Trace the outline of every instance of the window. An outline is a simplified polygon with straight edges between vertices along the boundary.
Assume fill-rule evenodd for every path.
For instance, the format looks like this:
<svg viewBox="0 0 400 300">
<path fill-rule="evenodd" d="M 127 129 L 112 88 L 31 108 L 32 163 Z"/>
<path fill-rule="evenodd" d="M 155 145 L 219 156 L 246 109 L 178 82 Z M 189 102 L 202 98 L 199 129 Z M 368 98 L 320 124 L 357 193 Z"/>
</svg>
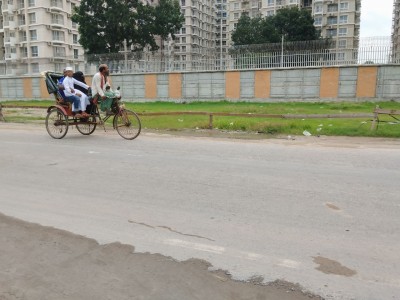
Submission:
<svg viewBox="0 0 400 300">
<path fill-rule="evenodd" d="M 74 59 L 78 59 L 78 49 L 75 49 L 73 50 L 74 54 Z"/>
<path fill-rule="evenodd" d="M 18 15 L 18 24 L 19 26 L 27 24 L 25 22 L 25 16 L 24 14 L 22 15 Z"/>
<path fill-rule="evenodd" d="M 340 24 L 344 24 L 348 23 L 348 16 L 346 15 L 341 15 L 339 18 L 339 22 Z"/>
<path fill-rule="evenodd" d="M 28 57 L 28 51 L 27 47 L 20 47 L 20 51 L 21 57 Z"/>
<path fill-rule="evenodd" d="M 181 6 L 185 6 L 186 4 L 185 5 L 185 0 L 181 0 Z"/>
<path fill-rule="evenodd" d="M 20 9 L 25 7 L 24 4 L 24 0 L 18 0 L 18 8 Z"/>
<path fill-rule="evenodd" d="M 39 73 L 39 64 L 37 63 L 32 63 L 31 66 L 32 73 Z"/>
<path fill-rule="evenodd" d="M 339 40 L 338 43 L 338 48 L 346 48 L 347 46 L 347 40 Z"/>
<path fill-rule="evenodd" d="M 36 22 L 36 14 L 34 13 L 29 13 L 28 15 L 29 19 L 29 23 L 31 24 L 35 24 Z"/>
<path fill-rule="evenodd" d="M 344 53 L 340 52 L 342 53 L 337 53 L 337 60 L 343 61 L 344 59 L 345 61 L 345 53 Z"/>
<path fill-rule="evenodd" d="M 272 10 L 266 12 L 266 16 L 273 16 L 274 15 L 274 11 Z"/>
<path fill-rule="evenodd" d="M 59 63 L 55 63 L 54 66 L 55 66 L 55 70 L 56 72 L 60 72 L 61 73 L 65 67 L 65 66 L 64 62 L 63 64 Z"/>
<path fill-rule="evenodd" d="M 315 13 L 321 13 L 323 9 L 322 6 L 323 5 L 316 5 L 315 8 Z"/>
<path fill-rule="evenodd" d="M 32 57 L 38 57 L 38 46 L 31 46 L 31 53 Z"/>
<path fill-rule="evenodd" d="M 56 14 L 52 14 L 52 18 L 51 22 L 54 24 L 57 24 L 64 25 L 64 20 L 62 15 Z"/>
<path fill-rule="evenodd" d="M 15 55 L 16 51 L 16 47 L 11 47 L 10 49 L 10 53 L 14 53 Z"/>
<path fill-rule="evenodd" d="M 314 22 L 314 24 L 315 26 L 322 25 L 322 17 L 315 17 Z"/>
<path fill-rule="evenodd" d="M 73 34 L 73 44 L 78 44 L 78 35 L 77 34 Z"/>
<path fill-rule="evenodd" d="M 30 33 L 30 40 L 32 41 L 36 41 L 37 39 L 37 31 L 35 30 L 31 30 L 29 31 Z"/>
<path fill-rule="evenodd" d="M 22 42 L 27 41 L 27 35 L 26 31 L 20 31 L 19 34 L 19 41 Z"/>
<path fill-rule="evenodd" d="M 339 32 L 338 35 L 341 36 L 346 36 L 347 34 L 347 28 L 339 28 Z"/>
<path fill-rule="evenodd" d="M 340 11 L 344 11 L 348 10 L 349 4 L 348 2 L 341 2 L 340 4 L 340 8 L 339 6 Z"/>
<path fill-rule="evenodd" d="M 337 35 L 337 29 L 328 29 L 327 32 L 327 36 L 329 37 L 333 37 Z"/>
<path fill-rule="evenodd" d="M 35 5 L 35 0 L 28 0 L 28 6 L 30 7 L 34 7 Z"/>
<path fill-rule="evenodd" d="M 181 39 L 181 43 L 186 43 L 186 37 L 182 37 Z"/>
<path fill-rule="evenodd" d="M 186 46 L 182 46 L 182 52 L 186 52 Z"/>
<path fill-rule="evenodd" d="M 63 57 L 67 56 L 65 55 L 66 51 L 65 53 L 65 48 L 63 47 L 54 47 L 53 49 L 53 53 L 54 57 Z"/>
<path fill-rule="evenodd" d="M 234 19 L 239 19 L 239 13 L 234 13 Z"/>
<path fill-rule="evenodd" d="M 52 39 L 56 41 L 64 41 L 64 32 L 62 31 L 52 31 Z"/>
<path fill-rule="evenodd" d="M 55 7 L 63 8 L 62 1 L 63 0 L 50 0 L 50 6 Z"/>
<path fill-rule="evenodd" d="M 327 24 L 330 25 L 338 24 L 337 23 L 337 17 L 329 17 L 327 20 Z"/>
<path fill-rule="evenodd" d="M 328 12 L 336 12 L 338 11 L 338 7 L 337 4 L 332 4 L 334 5 L 328 5 Z"/>
<path fill-rule="evenodd" d="M 234 8 L 235 10 L 240 9 L 240 5 L 239 7 L 240 3 L 234 3 Z"/>
<path fill-rule="evenodd" d="M 267 0 L 267 6 L 273 6 L 274 4 L 274 0 Z"/>
</svg>

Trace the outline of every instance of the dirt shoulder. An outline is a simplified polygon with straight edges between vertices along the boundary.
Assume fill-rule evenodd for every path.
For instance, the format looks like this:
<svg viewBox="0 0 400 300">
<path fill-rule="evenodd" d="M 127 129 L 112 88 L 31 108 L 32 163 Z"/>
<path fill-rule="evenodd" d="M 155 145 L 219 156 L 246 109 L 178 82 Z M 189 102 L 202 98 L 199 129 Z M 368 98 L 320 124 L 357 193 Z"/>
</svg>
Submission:
<svg viewBox="0 0 400 300">
<path fill-rule="evenodd" d="M 400 138 L 366 137 L 331 136 L 288 136 L 276 135 L 260 134 L 252 132 L 228 131 L 201 129 L 197 130 L 193 129 L 179 130 L 155 130 L 142 128 L 141 135 L 151 136 L 152 135 L 163 136 L 167 138 L 171 136 L 189 138 L 202 138 L 225 139 L 234 139 L 244 141 L 252 141 L 254 142 L 267 140 L 268 142 L 289 145 L 315 145 L 327 147 L 340 147 L 361 148 L 365 147 L 378 148 L 387 148 L 400 147 Z M 44 121 L 40 121 L 25 123 L 0 122 L 0 129 L 21 130 L 35 132 L 42 132 L 47 135 L 45 127 Z M 104 136 L 117 134 L 111 126 L 107 127 L 107 134 L 100 128 L 96 129 L 95 134 L 103 134 Z"/>
<path fill-rule="evenodd" d="M 0 214 L 0 300 L 25 299 L 33 300 L 58 299 L 120 299 L 164 299 L 211 299 L 215 300 L 222 299 L 232 300 L 237 299 L 299 300 L 306 299 L 323 299 L 305 291 L 298 285 L 281 281 L 276 281 L 267 285 L 259 285 L 256 278 L 253 282 L 243 282 L 233 281 L 224 271 L 207 271 L 210 266 L 207 262 L 194 259 L 182 262 L 158 254 L 134 253 L 134 247 L 117 243 L 99 245 L 95 240 L 56 229 L 26 222 Z"/>
</svg>

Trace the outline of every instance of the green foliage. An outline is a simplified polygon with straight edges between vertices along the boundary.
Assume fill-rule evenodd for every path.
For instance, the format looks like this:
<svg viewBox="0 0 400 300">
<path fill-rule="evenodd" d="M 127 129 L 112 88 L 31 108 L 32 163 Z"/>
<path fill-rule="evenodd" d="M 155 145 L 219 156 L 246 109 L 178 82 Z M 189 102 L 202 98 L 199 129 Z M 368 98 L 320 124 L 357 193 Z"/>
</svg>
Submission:
<svg viewBox="0 0 400 300">
<path fill-rule="evenodd" d="M 235 45 L 244 45 L 255 44 L 272 43 L 279 42 L 280 38 L 270 18 L 265 18 L 260 17 L 250 18 L 247 14 L 243 14 L 239 20 L 236 30 L 232 34 L 232 40 Z"/>
<path fill-rule="evenodd" d="M 296 7 L 288 7 L 278 10 L 276 15 L 271 17 L 273 23 L 276 29 L 280 34 L 284 36 L 286 41 L 299 41 L 316 40 L 320 38 L 320 34 L 317 30 L 314 25 L 314 20 L 310 12 L 310 11 Z"/>
<path fill-rule="evenodd" d="M 280 42 L 282 36 L 284 36 L 285 41 L 303 41 L 318 40 L 320 37 L 320 33 L 314 26 L 314 20 L 308 10 L 300 9 L 297 7 L 286 7 L 277 11 L 276 15 L 272 16 L 268 16 L 264 18 L 260 17 L 251 18 L 244 13 L 239 20 L 237 27 L 232 34 L 232 40 L 235 45 L 247 45 L 254 44 L 275 43 Z"/>
<path fill-rule="evenodd" d="M 184 20 L 180 10 L 179 3 L 175 0 L 161 0 L 158 5 L 154 7 L 143 3 L 138 0 L 83 0 L 75 9 L 72 18 L 73 21 L 79 24 L 80 42 L 88 54 L 115 53 L 123 50 L 125 40 L 128 48 L 132 46 L 136 49 L 140 50 L 147 46 L 153 50 L 157 50 L 156 36 L 161 36 L 162 39 L 166 39 L 170 33 L 173 36 L 181 27 Z"/>
</svg>

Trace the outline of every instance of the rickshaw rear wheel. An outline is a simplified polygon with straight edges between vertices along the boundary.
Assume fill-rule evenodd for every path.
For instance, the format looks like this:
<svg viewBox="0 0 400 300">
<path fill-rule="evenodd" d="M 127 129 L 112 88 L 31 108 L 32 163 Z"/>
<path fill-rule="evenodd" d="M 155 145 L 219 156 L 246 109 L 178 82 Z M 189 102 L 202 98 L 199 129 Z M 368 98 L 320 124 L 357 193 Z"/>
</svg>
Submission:
<svg viewBox="0 0 400 300">
<path fill-rule="evenodd" d="M 57 139 L 61 139 L 67 134 L 69 125 L 68 122 L 68 118 L 60 109 L 56 108 L 52 108 L 47 114 L 45 123 L 46 125 L 46 129 L 49 135 L 53 138 Z"/>
<path fill-rule="evenodd" d="M 120 136 L 126 139 L 131 140 L 135 139 L 140 133 L 141 131 L 141 124 L 140 120 L 138 116 L 135 112 L 128 110 L 123 109 L 118 113 L 114 116 L 113 125 L 114 127 L 117 131 Z"/>
<path fill-rule="evenodd" d="M 97 119 L 93 116 L 89 116 L 87 121 L 81 123 L 76 125 L 77 130 L 82 134 L 84 135 L 88 135 L 92 134 L 95 130 L 97 125 L 96 120 Z M 85 123 L 88 122 L 90 123 Z"/>
</svg>

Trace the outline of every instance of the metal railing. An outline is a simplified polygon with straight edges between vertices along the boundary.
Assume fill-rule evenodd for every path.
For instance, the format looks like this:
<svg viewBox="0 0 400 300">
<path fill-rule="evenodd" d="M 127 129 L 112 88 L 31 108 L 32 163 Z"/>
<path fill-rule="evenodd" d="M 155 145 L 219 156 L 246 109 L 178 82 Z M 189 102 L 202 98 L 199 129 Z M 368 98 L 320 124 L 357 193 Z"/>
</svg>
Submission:
<svg viewBox="0 0 400 300">
<path fill-rule="evenodd" d="M 379 37 L 377 38 L 361 38 L 357 48 L 342 48 L 327 41 L 319 41 L 242 46 L 231 48 L 224 58 L 217 49 L 206 49 L 193 52 L 180 53 L 174 52 L 174 45 L 168 50 L 153 52 L 125 52 L 120 53 L 88 55 L 76 57 L 68 56 L 56 60 L 52 57 L 45 58 L 9 59 L 0 62 L 0 75 L 27 75 L 36 74 L 44 70 L 60 71 L 67 66 L 71 66 L 82 71 L 86 74 L 95 74 L 100 63 L 107 63 L 112 73 L 188 72 L 209 71 L 244 70 L 284 68 L 296 68 L 334 66 L 348 66 L 366 64 L 400 64 L 400 50 L 394 51 L 392 45 L 390 37 Z M 33 66 L 34 62 L 40 65 L 40 70 Z"/>
</svg>

